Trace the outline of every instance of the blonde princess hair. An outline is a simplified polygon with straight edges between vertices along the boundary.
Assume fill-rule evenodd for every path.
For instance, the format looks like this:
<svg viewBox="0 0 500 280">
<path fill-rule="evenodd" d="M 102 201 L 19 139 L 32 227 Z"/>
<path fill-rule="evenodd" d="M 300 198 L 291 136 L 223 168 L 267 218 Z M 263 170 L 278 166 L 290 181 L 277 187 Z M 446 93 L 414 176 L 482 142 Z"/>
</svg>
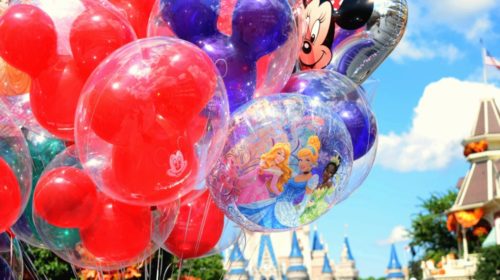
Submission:
<svg viewBox="0 0 500 280">
<path fill-rule="evenodd" d="M 307 142 L 307 146 L 298 151 L 297 156 L 300 158 L 306 157 L 310 157 L 312 160 L 314 164 L 316 164 L 318 160 L 319 156 L 319 151 L 321 147 L 321 143 L 319 137 L 315 135 L 309 137 Z"/>
<path fill-rule="evenodd" d="M 276 143 L 268 152 L 262 155 L 260 159 L 263 163 L 262 169 L 266 169 L 275 165 L 282 171 L 282 174 L 278 180 L 277 185 L 278 190 L 281 192 L 283 191 L 283 186 L 292 176 L 292 170 L 289 166 L 289 160 L 291 152 L 291 148 L 289 143 Z M 276 164 L 275 159 L 279 150 L 283 150 L 285 155 L 285 159 L 280 163 Z M 268 188 L 270 183 L 271 182 L 267 182 Z"/>
</svg>

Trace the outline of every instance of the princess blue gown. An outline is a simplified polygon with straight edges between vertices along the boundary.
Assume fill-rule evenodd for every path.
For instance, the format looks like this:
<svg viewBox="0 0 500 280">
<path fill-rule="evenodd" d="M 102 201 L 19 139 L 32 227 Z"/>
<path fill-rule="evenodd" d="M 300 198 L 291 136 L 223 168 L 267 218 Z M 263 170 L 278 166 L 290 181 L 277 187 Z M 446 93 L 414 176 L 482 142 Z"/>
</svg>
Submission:
<svg viewBox="0 0 500 280">
<path fill-rule="evenodd" d="M 284 191 L 276 197 L 254 203 L 238 205 L 239 211 L 247 218 L 253 222 L 270 229 L 285 229 L 300 226 L 299 218 L 305 208 L 305 202 L 307 203 L 309 197 L 306 193 L 306 188 L 314 190 L 318 183 L 319 176 L 315 175 L 307 181 L 301 182 L 295 182 L 294 178 L 290 179 L 284 186 Z"/>
</svg>

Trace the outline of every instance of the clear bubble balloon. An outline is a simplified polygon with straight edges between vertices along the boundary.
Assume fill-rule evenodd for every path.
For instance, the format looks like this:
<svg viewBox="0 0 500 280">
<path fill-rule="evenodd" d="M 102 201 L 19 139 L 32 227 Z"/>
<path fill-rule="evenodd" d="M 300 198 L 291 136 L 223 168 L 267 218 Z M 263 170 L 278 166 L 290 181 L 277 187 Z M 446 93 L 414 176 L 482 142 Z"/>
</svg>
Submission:
<svg viewBox="0 0 500 280">
<path fill-rule="evenodd" d="M 29 92 L 34 116 L 43 127 L 59 138 L 70 140 L 74 140 L 74 123 L 76 106 L 83 86 L 87 78 L 100 62 L 115 50 L 129 42 L 133 41 L 137 38 L 133 29 L 126 17 L 107 1 L 93 0 L 67 0 L 63 1 L 41 0 L 27 0 L 17 4 L 12 4 L 5 12 L 0 23 L 0 56 L 9 64 L 30 75 L 32 80 Z"/>
<path fill-rule="evenodd" d="M 161 240 L 166 238 L 172 229 L 178 210 L 178 203 L 172 203 L 164 206 L 150 207 L 132 206 L 113 200 L 97 190 L 90 178 L 83 170 L 73 145 L 56 157 L 47 167 L 36 187 L 34 197 L 33 216 L 36 228 L 42 240 L 53 252 L 66 261 L 79 267 L 102 270 L 112 270 L 117 269 L 140 262 L 156 251 L 158 247 L 153 240 Z"/>
<path fill-rule="evenodd" d="M 21 128 L 27 143 L 33 163 L 32 189 L 28 203 L 22 215 L 11 228 L 17 238 L 33 246 L 40 247 L 46 247 L 43 243 L 35 227 L 32 216 L 33 208 L 33 197 L 34 189 L 42 173 L 56 155 L 65 150 L 65 144 L 60 140 L 48 137 L 46 135 L 37 133 L 26 128 Z"/>
<path fill-rule="evenodd" d="M 263 0 L 259 1 L 249 0 L 231 0 L 227 1 L 215 0 L 157 0 L 149 24 L 149 36 L 175 36 L 195 44 L 206 52 L 217 66 L 224 80 L 228 95 L 231 112 L 255 97 L 279 92 L 290 76 L 294 67 L 299 45 L 297 26 L 295 22 L 293 12 L 287 0 Z"/>
<path fill-rule="evenodd" d="M 196 188 L 205 178 L 207 173 L 214 165 L 221 153 L 225 140 L 229 115 L 227 97 L 223 83 L 212 61 L 202 50 L 191 44 L 176 38 L 156 37 L 136 41 L 118 50 L 96 69 L 83 90 L 77 113 L 76 132 L 76 140 L 83 165 L 103 192 L 115 199 L 137 205 L 156 205 L 176 200 Z"/>
<path fill-rule="evenodd" d="M 204 257 L 216 254 L 220 254 L 236 243 L 240 243 L 244 245 L 244 232 L 240 226 L 234 222 L 227 218 L 224 218 L 224 227 L 220 238 L 218 242 L 211 251 L 207 253 Z"/>
<path fill-rule="evenodd" d="M 283 92 L 294 93 L 299 93 L 310 97 L 333 109 L 340 117 L 344 122 L 350 134 L 353 147 L 353 167 L 350 182 L 343 188 L 337 188 L 338 196 L 339 202 L 345 199 L 356 189 L 362 184 L 370 172 L 375 158 L 376 153 L 377 125 L 376 118 L 365 98 L 365 90 L 357 85 L 344 75 L 328 70 L 309 70 L 311 71 L 301 72 L 293 75 L 283 90 Z"/>
<path fill-rule="evenodd" d="M 331 208 L 335 199 L 335 189 L 344 188 L 349 179 L 352 163 L 352 146 L 349 133 L 342 120 L 331 108 L 310 97 L 294 94 L 258 98 L 235 112 L 230 123 L 228 139 L 222 157 L 207 180 L 215 200 L 228 217 L 244 228 L 254 231 L 286 231 L 309 223 L 315 220 Z"/>
<path fill-rule="evenodd" d="M 5 280 L 23 280 L 23 257 L 22 250 L 19 243 L 17 239 L 10 235 L 6 233 L 0 233 L 0 279 Z"/>
<path fill-rule="evenodd" d="M 0 104 L 0 186 L 1 184 L 0 193 L 1 200 L 0 207 L 0 233 L 5 231 L 14 224 L 19 217 L 26 206 L 30 196 L 32 175 L 31 158 L 29 154 L 29 149 L 21 131 L 11 118 L 11 116 L 4 106 Z"/>
</svg>

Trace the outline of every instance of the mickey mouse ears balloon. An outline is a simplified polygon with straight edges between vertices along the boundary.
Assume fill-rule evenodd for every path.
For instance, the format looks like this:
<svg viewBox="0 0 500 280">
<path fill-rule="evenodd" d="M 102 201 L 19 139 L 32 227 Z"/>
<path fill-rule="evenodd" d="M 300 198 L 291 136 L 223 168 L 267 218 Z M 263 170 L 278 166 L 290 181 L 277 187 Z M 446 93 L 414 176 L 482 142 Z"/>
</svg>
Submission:
<svg viewBox="0 0 500 280">
<path fill-rule="evenodd" d="M 225 140 L 229 115 L 227 97 L 223 83 L 214 64 L 202 50 L 187 42 L 175 38 L 153 37 L 133 42 L 116 51 L 94 71 L 83 90 L 77 113 L 76 132 L 76 140 L 83 166 L 93 178 L 103 192 L 117 200 L 137 205 L 156 205 L 176 200 L 196 187 L 205 177 L 220 155 Z"/>
<path fill-rule="evenodd" d="M 221 159 L 207 180 L 215 201 L 228 217 L 243 227 L 252 231 L 286 231 L 312 222 L 330 209 L 337 194 L 336 190 L 344 187 L 348 182 L 352 164 L 352 146 L 348 132 L 342 120 L 330 108 L 307 96 L 290 94 L 267 97 L 257 99 L 235 112 L 230 125 L 228 139 Z"/>
<path fill-rule="evenodd" d="M 301 48 L 298 63 L 301 70 L 328 68 L 346 75 L 359 85 L 369 77 L 394 49 L 401 39 L 405 31 L 408 13 L 406 0 L 304 0 L 303 18 L 306 23 L 307 27 L 303 35 Z"/>
</svg>

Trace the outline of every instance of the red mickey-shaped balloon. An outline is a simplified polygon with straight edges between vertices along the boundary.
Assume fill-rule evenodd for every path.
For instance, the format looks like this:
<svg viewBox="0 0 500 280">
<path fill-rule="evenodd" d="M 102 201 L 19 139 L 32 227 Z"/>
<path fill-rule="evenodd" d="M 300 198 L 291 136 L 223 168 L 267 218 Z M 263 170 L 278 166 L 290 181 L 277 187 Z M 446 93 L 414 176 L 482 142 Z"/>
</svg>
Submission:
<svg viewBox="0 0 500 280">
<path fill-rule="evenodd" d="M 132 201 L 138 199 L 143 202 L 147 202 L 152 205 L 158 203 L 171 201 L 176 199 L 185 191 L 190 190 L 195 182 L 198 166 L 198 161 L 195 154 L 193 144 L 185 133 L 182 135 L 174 135 L 171 139 L 159 141 L 143 141 L 127 147 L 114 146 L 112 154 L 111 163 L 112 168 L 104 172 L 104 182 L 103 187 L 106 193 L 118 198 L 127 198 L 127 201 Z"/>
<path fill-rule="evenodd" d="M 147 30 L 149 19 L 155 0 L 108 0 L 113 4 L 119 9 L 126 14 L 129 21 L 133 27 L 136 33 L 139 38 L 143 38 L 147 37 Z"/>
<path fill-rule="evenodd" d="M 35 77 L 50 64 L 51 59 L 56 55 L 57 37 L 55 27 L 53 22 L 49 15 L 37 7 L 30 5 L 20 4 L 11 6 L 7 11 L 0 19 L 0 56 L 11 65 Z"/>
<path fill-rule="evenodd" d="M 51 225 L 64 228 L 82 228 L 87 226 L 93 222 L 96 217 L 98 206 L 97 188 L 90 178 L 83 170 L 73 167 L 60 167 L 43 174 L 37 184 L 34 195 L 34 211 Z"/>
<path fill-rule="evenodd" d="M 63 139 L 70 140 L 74 140 L 74 121 L 76 108 L 81 90 L 87 78 L 79 72 L 76 64 L 71 56 L 59 56 L 55 64 L 42 72 L 37 78 L 32 81 L 30 93 L 30 100 L 33 113 L 36 118 L 43 127 L 53 134 Z"/>
<path fill-rule="evenodd" d="M 0 233 L 4 232 L 7 229 L 13 224 L 14 224 L 20 214 L 21 210 L 21 191 L 20 186 L 14 173 L 10 167 L 4 159 L 0 157 Z"/>
<path fill-rule="evenodd" d="M 104 262 L 109 261 L 113 262 L 128 261 L 139 257 L 148 247 L 151 241 L 152 223 L 152 219 L 150 207 L 144 207 L 134 206 L 122 203 L 101 195 L 97 217 L 90 226 L 84 229 L 80 230 L 81 237 L 84 247 L 97 258 Z"/>
<path fill-rule="evenodd" d="M 76 18 L 71 27 L 70 34 L 70 41 L 72 53 L 77 64 L 82 72 L 88 75 L 97 67 L 99 63 L 115 50 L 124 45 L 136 39 L 134 32 L 131 27 L 129 22 L 123 17 L 102 5 L 98 5 L 91 2 L 87 2 L 87 9 Z"/>
<path fill-rule="evenodd" d="M 212 199 L 208 190 L 204 194 L 189 202 L 181 205 L 176 223 L 170 235 L 164 243 L 166 249 L 178 257 L 184 259 L 196 258 L 202 256 L 208 252 L 216 245 L 220 238 L 223 230 L 224 222 L 224 214 L 215 204 Z"/>
</svg>

